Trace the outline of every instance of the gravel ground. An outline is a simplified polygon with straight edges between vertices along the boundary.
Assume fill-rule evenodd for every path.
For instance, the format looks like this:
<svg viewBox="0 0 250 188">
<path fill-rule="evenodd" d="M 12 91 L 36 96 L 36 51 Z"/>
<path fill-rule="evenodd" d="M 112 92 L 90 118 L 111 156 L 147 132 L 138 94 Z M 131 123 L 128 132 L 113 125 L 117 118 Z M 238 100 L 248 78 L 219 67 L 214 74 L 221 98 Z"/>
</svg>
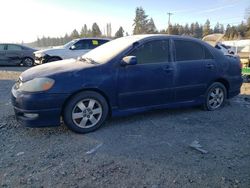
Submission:
<svg viewBox="0 0 250 188">
<path fill-rule="evenodd" d="M 174 110 L 161 110 L 127 117 L 111 119 L 100 129 L 96 132 L 84 135 L 76 134 L 70 131 L 64 126 L 53 128 L 34 129 L 23 127 L 16 122 L 10 102 L 10 93 L 11 87 L 20 73 L 26 68 L 6 67 L 0 67 L 0 74 L 0 183 L 0 187 L 134 187 L 191 187 L 250 187 L 250 118 L 249 114 L 250 104 L 250 84 L 243 84 L 241 95 L 230 100 L 223 109 L 215 112 L 209 112 L 203 111 L 199 108 L 190 108 Z M 202 153 L 190 147 L 192 141 L 197 141 L 207 153 Z"/>
</svg>

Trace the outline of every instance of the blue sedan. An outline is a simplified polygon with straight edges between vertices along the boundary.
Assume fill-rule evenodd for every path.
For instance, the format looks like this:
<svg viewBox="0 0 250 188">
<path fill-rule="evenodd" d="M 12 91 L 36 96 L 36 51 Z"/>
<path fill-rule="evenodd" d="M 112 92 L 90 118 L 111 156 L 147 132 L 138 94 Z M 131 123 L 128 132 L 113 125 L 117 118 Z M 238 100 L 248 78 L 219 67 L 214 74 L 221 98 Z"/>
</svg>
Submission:
<svg viewBox="0 0 250 188">
<path fill-rule="evenodd" d="M 29 69 L 22 73 L 19 79 L 12 89 L 12 101 L 17 119 L 23 124 L 30 127 L 40 127 L 60 125 L 61 119 L 72 130 L 79 133 L 87 133 L 95 130 L 101 126 L 109 116 L 119 116 L 132 114 L 149 110 L 155 109 L 179 107 L 199 105 L 210 111 L 220 109 L 224 104 L 226 99 L 233 97 L 239 94 L 242 83 L 240 62 L 238 58 L 234 56 L 225 56 L 218 50 L 200 40 L 186 37 L 163 35 L 136 35 L 117 39 L 107 43 L 91 51 L 78 59 L 70 59 L 39 66 Z"/>
</svg>

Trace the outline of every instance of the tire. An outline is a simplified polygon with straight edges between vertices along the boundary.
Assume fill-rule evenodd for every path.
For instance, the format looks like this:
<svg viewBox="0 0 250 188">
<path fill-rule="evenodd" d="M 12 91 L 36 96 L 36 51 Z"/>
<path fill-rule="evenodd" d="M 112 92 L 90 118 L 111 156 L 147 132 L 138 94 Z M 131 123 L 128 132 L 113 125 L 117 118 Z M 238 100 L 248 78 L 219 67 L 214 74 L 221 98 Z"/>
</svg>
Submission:
<svg viewBox="0 0 250 188">
<path fill-rule="evenodd" d="M 27 57 L 23 59 L 21 64 L 26 67 L 32 67 L 34 64 L 34 60 L 31 58 Z"/>
<path fill-rule="evenodd" d="M 88 133 L 94 131 L 104 124 L 104 123 L 107 118 L 109 110 L 108 104 L 106 100 L 103 96 L 96 92 L 90 91 L 84 91 L 75 95 L 68 101 L 63 110 L 63 118 L 64 122 L 68 128 L 77 133 Z"/>
<path fill-rule="evenodd" d="M 215 82 L 208 88 L 205 96 L 204 109 L 208 111 L 212 111 L 217 110 L 223 107 L 225 103 L 227 96 L 227 91 L 225 87 L 222 83 L 218 82 Z"/>
<path fill-rule="evenodd" d="M 49 59 L 47 63 L 51 62 L 63 60 L 62 59 L 57 57 L 53 57 Z"/>
</svg>

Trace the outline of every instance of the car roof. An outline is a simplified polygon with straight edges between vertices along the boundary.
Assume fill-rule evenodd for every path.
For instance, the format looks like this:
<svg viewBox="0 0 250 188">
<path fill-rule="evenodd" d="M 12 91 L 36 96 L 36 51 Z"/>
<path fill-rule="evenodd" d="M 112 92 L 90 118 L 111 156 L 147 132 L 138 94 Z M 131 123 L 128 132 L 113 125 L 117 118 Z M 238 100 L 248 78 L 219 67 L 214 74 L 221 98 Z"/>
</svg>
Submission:
<svg viewBox="0 0 250 188">
<path fill-rule="evenodd" d="M 112 39 L 106 38 L 102 38 L 98 37 L 100 38 L 96 37 L 86 37 L 88 38 L 84 37 L 86 38 L 78 38 L 73 40 L 105 40 L 109 41 Z"/>
<path fill-rule="evenodd" d="M 22 46 L 20 44 L 12 43 L 0 43 L 2 45 L 17 45 Z"/>
<path fill-rule="evenodd" d="M 174 39 L 187 40 L 194 41 L 201 44 L 206 46 L 210 48 L 212 47 L 211 45 L 205 42 L 200 39 L 195 38 L 190 36 L 171 35 L 165 34 L 143 34 L 141 35 L 136 35 L 126 36 L 129 37 L 136 37 L 137 41 L 140 42 L 140 41 L 142 42 L 146 40 L 157 39 Z"/>
<path fill-rule="evenodd" d="M 21 47 L 26 48 L 33 50 L 36 50 L 33 48 L 25 45 L 13 43 L 0 43 L 0 45 L 16 45 Z"/>
<path fill-rule="evenodd" d="M 199 42 L 202 40 L 188 36 L 179 35 L 175 35 L 161 34 L 143 34 L 139 35 L 132 35 L 127 37 L 135 37 L 140 40 L 154 38 L 166 38 L 181 39 L 185 39 L 199 41 Z"/>
</svg>

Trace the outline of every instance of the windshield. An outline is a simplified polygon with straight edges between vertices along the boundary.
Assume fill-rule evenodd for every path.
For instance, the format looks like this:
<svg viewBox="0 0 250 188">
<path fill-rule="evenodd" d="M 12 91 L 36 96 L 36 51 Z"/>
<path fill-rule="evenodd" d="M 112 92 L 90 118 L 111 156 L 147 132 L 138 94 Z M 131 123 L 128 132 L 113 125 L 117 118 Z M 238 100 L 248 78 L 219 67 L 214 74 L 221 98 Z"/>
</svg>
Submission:
<svg viewBox="0 0 250 188">
<path fill-rule="evenodd" d="M 142 38 L 141 37 L 135 36 L 130 36 L 126 37 L 123 37 L 106 43 L 94 49 L 82 56 L 83 59 L 88 58 L 86 59 L 91 59 L 97 63 L 101 64 L 106 63 L 123 51 L 133 44 L 135 42 Z"/>
<path fill-rule="evenodd" d="M 78 39 L 74 39 L 76 40 L 73 40 L 67 43 L 62 47 L 67 48 L 68 48 L 72 46 L 77 40 L 78 42 Z"/>
</svg>

